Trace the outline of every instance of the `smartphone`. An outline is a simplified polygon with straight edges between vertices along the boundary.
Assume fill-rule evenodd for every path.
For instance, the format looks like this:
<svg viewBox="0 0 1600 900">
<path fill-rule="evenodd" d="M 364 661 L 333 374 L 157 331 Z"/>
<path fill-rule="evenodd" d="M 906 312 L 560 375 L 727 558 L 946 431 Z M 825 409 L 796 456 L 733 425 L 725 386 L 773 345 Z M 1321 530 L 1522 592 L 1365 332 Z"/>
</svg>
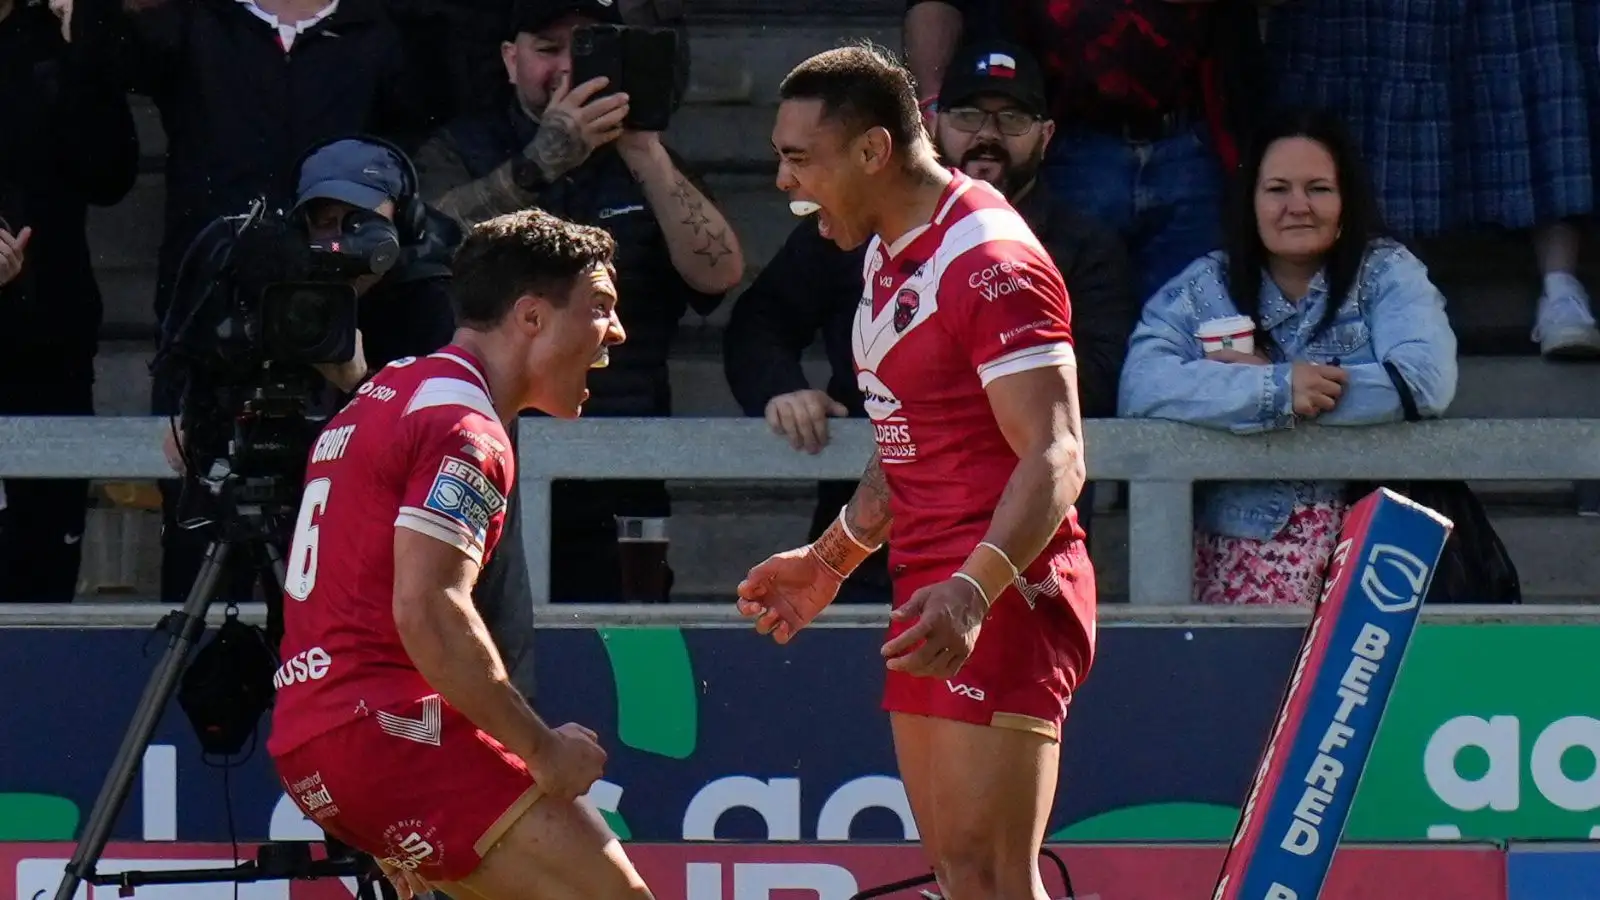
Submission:
<svg viewBox="0 0 1600 900">
<path fill-rule="evenodd" d="M 598 24 L 581 26 L 573 31 L 571 84 L 575 86 L 602 75 L 610 81 L 600 96 L 621 91 L 629 95 L 629 113 L 624 122 L 626 128 L 642 131 L 664 131 L 668 127 L 680 95 L 678 33 L 673 29 Z"/>
</svg>

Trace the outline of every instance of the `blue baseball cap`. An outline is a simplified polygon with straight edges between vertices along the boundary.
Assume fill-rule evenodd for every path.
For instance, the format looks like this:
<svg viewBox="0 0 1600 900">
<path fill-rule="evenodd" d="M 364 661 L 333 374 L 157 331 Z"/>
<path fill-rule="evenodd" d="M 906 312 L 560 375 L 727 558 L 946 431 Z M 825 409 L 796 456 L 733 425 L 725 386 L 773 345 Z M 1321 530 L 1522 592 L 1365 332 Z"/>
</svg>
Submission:
<svg viewBox="0 0 1600 900">
<path fill-rule="evenodd" d="M 319 149 L 305 160 L 298 174 L 296 210 L 312 201 L 321 199 L 341 201 L 363 209 L 376 210 L 386 200 L 399 201 L 406 191 L 406 177 L 394 152 L 383 146 L 354 138 L 337 141 Z"/>
</svg>

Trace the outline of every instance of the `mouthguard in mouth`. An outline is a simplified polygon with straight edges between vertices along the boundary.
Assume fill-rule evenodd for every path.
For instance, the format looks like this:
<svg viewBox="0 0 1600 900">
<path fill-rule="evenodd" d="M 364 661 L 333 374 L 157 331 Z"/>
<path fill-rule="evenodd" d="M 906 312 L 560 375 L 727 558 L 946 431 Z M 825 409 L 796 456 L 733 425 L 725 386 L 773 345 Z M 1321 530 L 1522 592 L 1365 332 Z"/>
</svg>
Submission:
<svg viewBox="0 0 1600 900">
<path fill-rule="evenodd" d="M 591 368 L 604 368 L 609 366 L 609 350 L 603 347 L 591 364 Z"/>
<path fill-rule="evenodd" d="M 798 217 L 805 217 L 814 214 L 820 210 L 820 205 L 814 202 L 797 200 L 789 203 L 792 214 Z"/>
</svg>

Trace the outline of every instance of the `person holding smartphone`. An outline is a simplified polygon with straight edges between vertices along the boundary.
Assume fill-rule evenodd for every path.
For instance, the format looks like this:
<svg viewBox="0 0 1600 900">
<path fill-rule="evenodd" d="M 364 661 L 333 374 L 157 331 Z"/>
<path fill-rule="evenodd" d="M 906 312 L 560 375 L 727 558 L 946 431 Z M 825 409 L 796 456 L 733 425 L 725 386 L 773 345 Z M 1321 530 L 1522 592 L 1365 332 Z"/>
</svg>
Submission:
<svg viewBox="0 0 1600 900">
<path fill-rule="evenodd" d="M 689 309 L 708 316 L 743 276 L 744 262 L 739 240 L 711 196 L 655 132 L 630 128 L 630 97 L 600 77 L 574 83 L 574 44 L 598 25 L 624 25 L 616 3 L 600 0 L 523 0 L 517 3 L 510 37 L 501 47 L 510 94 L 498 110 L 453 121 L 422 146 L 415 157 L 425 200 L 467 227 L 501 214 L 534 207 L 607 231 L 618 243 L 618 291 L 629 299 L 619 312 L 631 338 L 590 381 L 592 396 L 585 415 L 648 417 L 672 415 L 667 359 L 679 322 Z M 670 595 L 672 575 L 666 561 L 670 504 L 664 481 L 622 480 L 554 483 L 551 595 L 557 601 L 660 602 Z"/>
</svg>

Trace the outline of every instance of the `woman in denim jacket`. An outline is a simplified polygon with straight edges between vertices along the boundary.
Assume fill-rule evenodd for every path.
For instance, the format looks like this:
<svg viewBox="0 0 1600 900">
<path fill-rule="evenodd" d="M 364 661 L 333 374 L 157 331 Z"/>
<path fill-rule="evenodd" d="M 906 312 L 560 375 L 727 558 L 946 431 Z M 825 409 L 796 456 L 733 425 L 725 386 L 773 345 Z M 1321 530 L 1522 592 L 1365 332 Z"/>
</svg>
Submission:
<svg viewBox="0 0 1600 900">
<path fill-rule="evenodd" d="M 1422 416 L 1440 416 L 1452 400 L 1457 384 L 1456 340 L 1445 314 L 1445 302 L 1420 261 L 1401 245 L 1385 237 L 1376 204 L 1350 140 L 1337 121 L 1321 113 L 1288 112 L 1267 123 L 1243 162 L 1226 232 L 1227 250 L 1198 259 L 1148 301 L 1131 340 L 1119 390 L 1120 415 L 1175 420 L 1247 435 L 1314 424 L 1352 426 L 1402 421 L 1400 397 L 1383 363 L 1391 363 L 1411 388 Z M 1347 507 L 1341 482 L 1229 482 L 1197 485 L 1196 601 L 1206 603 L 1305 603 L 1315 601 Z M 1203 322 L 1237 315 L 1247 316 L 1257 325 L 1252 354 L 1224 349 L 1206 353 L 1196 335 Z"/>
</svg>

